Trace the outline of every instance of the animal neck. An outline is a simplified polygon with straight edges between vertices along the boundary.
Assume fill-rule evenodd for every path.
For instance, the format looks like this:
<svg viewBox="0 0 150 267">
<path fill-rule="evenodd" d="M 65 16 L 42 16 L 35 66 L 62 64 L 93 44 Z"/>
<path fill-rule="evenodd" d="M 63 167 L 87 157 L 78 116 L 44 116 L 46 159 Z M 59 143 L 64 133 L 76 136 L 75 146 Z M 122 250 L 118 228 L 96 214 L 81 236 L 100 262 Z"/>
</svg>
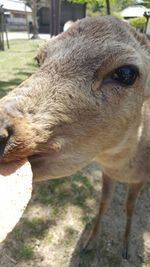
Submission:
<svg viewBox="0 0 150 267">
<path fill-rule="evenodd" d="M 142 117 L 140 120 L 140 124 L 139 122 L 135 122 L 134 125 L 132 125 L 124 135 L 121 141 L 114 147 L 107 149 L 101 153 L 100 153 L 96 159 L 104 169 L 113 169 L 115 170 L 124 168 L 124 167 L 131 159 L 135 157 L 138 152 L 138 149 L 139 145 L 142 135 L 142 127 L 143 129 L 142 122 Z"/>
</svg>

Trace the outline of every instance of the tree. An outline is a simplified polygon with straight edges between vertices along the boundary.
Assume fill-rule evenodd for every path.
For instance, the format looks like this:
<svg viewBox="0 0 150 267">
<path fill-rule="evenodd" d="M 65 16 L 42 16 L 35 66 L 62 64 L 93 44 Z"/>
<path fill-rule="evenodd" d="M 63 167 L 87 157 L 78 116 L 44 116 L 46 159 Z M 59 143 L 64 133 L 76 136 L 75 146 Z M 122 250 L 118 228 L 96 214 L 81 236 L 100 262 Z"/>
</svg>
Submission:
<svg viewBox="0 0 150 267">
<path fill-rule="evenodd" d="M 107 14 L 111 12 L 108 10 L 111 10 L 112 15 L 115 12 L 119 12 L 124 8 L 131 5 L 135 4 L 137 0 L 104 0 L 68 0 L 68 1 L 76 3 L 86 3 L 88 11 L 90 10 L 93 12 L 89 12 L 88 15 L 93 13 L 94 16 L 94 13 L 99 14 L 95 13 L 98 12 L 102 14 L 104 14 L 103 15 L 107 13 Z M 147 2 L 150 0 L 146 0 L 143 2 Z M 105 7 L 105 11 L 104 13 L 104 8 L 101 7 Z M 95 7 L 97 7 L 96 11 L 95 11 Z"/>
<path fill-rule="evenodd" d="M 148 0 L 136 0 L 136 4 L 140 4 L 146 6 L 148 8 L 150 8 L 150 1 Z"/>
<path fill-rule="evenodd" d="M 107 13 L 109 16 L 110 12 L 110 1 L 108 0 L 106 0 L 106 5 Z"/>
<path fill-rule="evenodd" d="M 106 7 L 107 12 L 109 15 L 110 11 L 110 1 L 112 0 L 67 0 L 70 2 L 85 4 L 88 4 L 91 8 L 92 9 L 96 11 L 100 11 L 100 8 L 104 7 L 105 5 Z"/>
<path fill-rule="evenodd" d="M 50 4 L 50 0 L 22 0 L 23 2 L 31 8 L 32 12 L 33 28 L 33 34 L 32 38 L 34 39 L 38 38 L 38 20 L 37 13 L 40 8 L 44 6 L 48 6 L 49 8 Z"/>
<path fill-rule="evenodd" d="M 37 16 L 38 4 L 38 0 L 30 0 L 30 6 L 32 10 L 33 27 L 33 34 L 32 38 L 36 39 L 37 37 L 38 39 L 38 23 Z"/>
</svg>

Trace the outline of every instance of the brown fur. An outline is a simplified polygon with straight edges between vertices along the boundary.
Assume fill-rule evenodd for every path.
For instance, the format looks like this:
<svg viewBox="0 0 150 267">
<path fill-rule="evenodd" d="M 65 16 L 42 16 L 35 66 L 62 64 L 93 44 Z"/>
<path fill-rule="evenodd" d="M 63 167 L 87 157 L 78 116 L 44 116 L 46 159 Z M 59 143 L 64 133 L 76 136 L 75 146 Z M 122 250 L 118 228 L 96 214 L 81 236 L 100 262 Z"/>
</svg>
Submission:
<svg viewBox="0 0 150 267">
<path fill-rule="evenodd" d="M 125 23 L 113 17 L 102 17 L 100 18 L 88 18 L 78 21 L 67 31 L 50 40 L 39 51 L 37 55 L 38 62 L 41 66 L 38 71 L 2 100 L 0 106 L 6 120 L 12 125 L 13 131 L 7 143 L 2 156 L 4 161 L 13 160 L 28 156 L 31 162 L 35 181 L 54 178 L 70 175 L 87 164 L 95 157 L 103 170 L 105 183 L 108 187 L 112 180 L 129 183 L 129 199 L 133 188 L 139 189 L 146 180 L 150 172 L 149 118 L 150 114 L 150 103 L 145 101 L 149 98 L 150 92 L 150 45 L 147 39 Z M 119 67 L 128 64 L 133 64 L 139 68 L 139 75 L 132 86 L 125 87 L 121 85 L 105 81 L 111 72 Z M 127 205 L 127 218 L 130 202 L 128 198 Z M 4 121 L 1 128 L 6 127 Z M 89 240 L 93 239 L 93 232 Z"/>
</svg>

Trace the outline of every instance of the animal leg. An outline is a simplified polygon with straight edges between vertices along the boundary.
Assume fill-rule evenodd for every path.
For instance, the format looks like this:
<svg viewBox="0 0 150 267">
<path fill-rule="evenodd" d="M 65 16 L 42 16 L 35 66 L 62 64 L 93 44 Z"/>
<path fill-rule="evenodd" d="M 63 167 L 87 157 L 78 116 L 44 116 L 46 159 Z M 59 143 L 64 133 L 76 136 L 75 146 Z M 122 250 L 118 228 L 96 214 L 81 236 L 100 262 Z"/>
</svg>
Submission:
<svg viewBox="0 0 150 267">
<path fill-rule="evenodd" d="M 103 178 L 102 194 L 99 207 L 99 211 L 97 216 L 96 221 L 93 228 L 92 229 L 86 241 L 83 246 L 84 251 L 85 250 L 89 250 L 93 249 L 93 248 L 95 244 L 96 238 L 100 229 L 100 226 L 102 218 L 107 209 L 109 205 L 109 201 L 114 190 L 114 186 L 115 182 L 108 177 L 107 175 L 103 174 L 102 180 Z"/>
<path fill-rule="evenodd" d="M 145 182 L 140 182 L 142 183 L 134 184 L 129 184 L 128 189 L 128 193 L 126 203 L 126 226 L 124 235 L 123 244 L 123 250 L 122 255 L 124 259 L 128 259 L 129 257 L 129 246 L 130 234 L 131 230 L 132 218 L 136 201 L 138 194 L 140 190 L 144 183 Z"/>
</svg>

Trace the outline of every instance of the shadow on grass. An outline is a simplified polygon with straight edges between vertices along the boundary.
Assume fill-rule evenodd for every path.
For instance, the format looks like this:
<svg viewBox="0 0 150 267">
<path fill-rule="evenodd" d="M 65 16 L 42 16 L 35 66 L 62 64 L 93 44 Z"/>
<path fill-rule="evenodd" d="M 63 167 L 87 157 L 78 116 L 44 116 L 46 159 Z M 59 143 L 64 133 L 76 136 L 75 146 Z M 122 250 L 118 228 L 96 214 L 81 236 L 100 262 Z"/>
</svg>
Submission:
<svg viewBox="0 0 150 267">
<path fill-rule="evenodd" d="M 13 71 L 15 71 L 15 74 L 17 77 L 18 78 L 10 79 L 6 81 L 1 80 L 0 83 L 0 98 L 1 98 L 7 94 L 8 92 L 12 90 L 19 85 L 26 79 L 27 79 L 36 71 L 36 67 L 37 67 L 34 61 L 32 63 L 28 63 L 25 68 L 14 68 Z M 9 78 L 9 75 L 8 76 Z"/>
<path fill-rule="evenodd" d="M 47 234 L 49 228 L 55 225 L 55 221 L 50 219 L 34 218 L 32 219 L 22 218 L 11 233 L 7 236 L 6 240 L 2 243 L 2 247 L 0 250 L 0 266 L 7 266 L 2 264 L 3 260 L 3 255 L 4 253 L 9 255 L 10 253 L 10 259 L 13 259 L 13 262 L 17 263 L 18 262 L 22 262 L 22 260 L 31 260 L 34 256 L 34 252 L 32 244 L 38 240 L 42 240 Z M 16 266 L 14 265 L 12 264 L 12 266 Z M 9 267 L 11 266 L 10 264 Z"/>
<path fill-rule="evenodd" d="M 20 76 L 18 75 L 26 77 L 22 80 L 22 82 L 25 78 L 26 79 L 32 75 L 34 73 L 31 71 L 22 71 L 18 70 L 20 71 L 16 72 L 17 76 Z"/>
<path fill-rule="evenodd" d="M 12 90 L 19 85 L 26 79 L 32 75 L 34 73 L 31 71 L 22 71 L 18 70 L 20 71 L 16 72 L 17 77 L 18 76 L 22 76 L 25 78 L 19 78 L 11 79 L 7 81 L 5 81 L 1 80 L 0 83 L 0 98 L 1 98 L 7 94 L 8 92 Z"/>
<path fill-rule="evenodd" d="M 11 91 L 13 87 L 18 86 L 22 81 L 22 79 L 16 78 L 17 79 L 13 79 L 6 81 L 2 81 L 1 79 L 0 84 L 0 98 L 1 98 L 6 95 L 9 91 Z"/>
<path fill-rule="evenodd" d="M 130 246 L 130 257 L 129 261 L 123 260 L 121 256 L 122 244 L 123 233 L 125 224 L 125 216 L 121 216 L 121 214 L 117 214 L 116 215 L 114 211 L 121 208 L 116 202 L 119 194 L 120 195 L 120 189 L 116 190 L 116 194 L 113 200 L 110 208 L 108 211 L 107 217 L 106 215 L 102 224 L 101 233 L 97 239 L 97 244 L 94 250 L 88 252 L 84 252 L 82 248 L 83 242 L 89 232 L 87 225 L 85 227 L 75 248 L 71 258 L 70 263 L 68 267 L 132 267 L 145 267 L 149 266 L 150 260 L 150 255 L 149 246 L 145 251 L 146 239 L 142 237 L 147 233 L 147 239 L 149 238 L 150 228 L 150 207 L 149 203 L 150 193 L 150 181 L 145 186 L 141 192 L 137 203 L 133 220 L 131 235 Z M 124 196 L 125 192 L 121 188 L 121 193 L 122 191 Z M 115 214 L 117 217 L 115 219 Z M 120 224 L 119 221 L 121 222 L 121 226 Z"/>
<path fill-rule="evenodd" d="M 37 240 L 42 240 L 46 236 L 48 231 L 52 226 L 56 225 L 57 215 L 60 220 L 61 212 L 64 211 L 65 213 L 65 208 L 72 204 L 80 207 L 83 211 L 83 215 L 82 220 L 86 222 L 86 214 L 90 209 L 86 202 L 87 197 L 91 196 L 94 189 L 92 184 L 87 177 L 83 176 L 79 173 L 77 175 L 67 178 L 55 180 L 44 182 L 34 185 L 33 194 L 32 198 L 28 206 L 28 209 L 33 206 L 38 204 L 43 206 L 43 209 L 49 205 L 54 211 L 56 214 L 49 219 L 35 218 L 31 219 L 26 218 L 22 218 L 12 232 L 10 233 L 2 244 L 2 249 L 0 249 L 0 266 L 2 266 L 2 260 L 4 252 L 9 254 L 11 258 L 19 264 L 24 260 L 33 259 L 31 258 L 27 258 L 32 256 L 32 251 L 30 247 L 26 246 L 26 243 L 28 246 L 28 241 Z M 72 228 L 67 228 L 66 233 L 68 239 L 74 238 L 76 236 L 76 232 Z M 36 256 L 40 258 L 40 255 Z"/>
<path fill-rule="evenodd" d="M 93 188 L 93 186 L 89 179 L 85 176 L 83 176 L 80 172 L 75 175 L 61 179 L 59 179 L 43 182 L 36 185 L 35 184 L 33 197 L 30 205 L 34 204 L 34 201 L 47 205 L 49 204 L 52 206 L 57 207 L 57 206 L 61 208 L 71 204 L 78 206 L 84 209 L 88 208 L 88 206 L 86 202 L 87 197 L 91 196 L 92 193 L 93 195 L 93 191 L 97 191 Z"/>
<path fill-rule="evenodd" d="M 10 49 L 12 50 L 8 52 L 13 54 L 16 53 L 16 54 L 21 53 L 19 54 L 25 53 L 29 54 L 30 53 L 35 53 L 37 48 L 33 49 L 31 49 L 27 50 L 29 49 L 25 50 L 23 48 L 19 50 L 14 49 Z"/>
<path fill-rule="evenodd" d="M 48 219 L 36 218 L 34 219 L 22 218 L 18 224 L 3 243 L 3 248 L 0 252 L 0 266 L 6 266 L 1 264 L 1 256 L 5 251 L 5 255 L 9 251 L 10 255 L 18 264 L 32 256 L 32 251 L 30 247 L 26 247 L 27 242 L 35 239 L 42 240 L 46 235 L 49 229 L 56 224 L 57 219 L 61 220 L 60 213 L 63 209 L 64 213 L 70 205 L 78 206 L 82 211 L 82 217 L 81 219 L 84 223 L 85 227 L 78 241 L 70 260 L 70 264 L 65 267 L 123 267 L 127 266 L 142 267 L 144 261 L 149 262 L 150 258 L 150 254 L 147 250 L 146 260 L 144 257 L 144 245 L 143 234 L 150 231 L 150 224 L 148 223 L 150 219 L 150 207 L 149 203 L 150 193 L 150 182 L 146 185 L 140 195 L 136 208 L 133 224 L 131 243 L 131 263 L 127 265 L 127 262 L 122 261 L 121 254 L 122 239 L 124 226 L 124 218 L 123 214 L 122 197 L 125 196 L 125 190 L 123 186 L 121 189 L 119 185 L 117 188 L 116 193 L 107 215 L 105 217 L 102 227 L 101 238 L 99 235 L 97 247 L 93 251 L 86 253 L 82 251 L 82 245 L 87 235 L 90 228 L 89 221 L 89 216 L 86 215 L 92 212 L 91 208 L 88 204 L 87 199 L 94 197 L 97 203 L 99 202 L 99 191 L 94 188 L 93 183 L 85 176 L 79 173 L 68 178 L 44 182 L 34 185 L 33 195 L 28 208 L 38 204 L 46 207 L 49 206 L 55 210 L 55 217 Z M 76 234 L 75 230 L 71 228 L 67 228 L 67 235 L 70 240 L 76 238 Z M 8 267 L 16 266 L 12 264 Z"/>
</svg>

